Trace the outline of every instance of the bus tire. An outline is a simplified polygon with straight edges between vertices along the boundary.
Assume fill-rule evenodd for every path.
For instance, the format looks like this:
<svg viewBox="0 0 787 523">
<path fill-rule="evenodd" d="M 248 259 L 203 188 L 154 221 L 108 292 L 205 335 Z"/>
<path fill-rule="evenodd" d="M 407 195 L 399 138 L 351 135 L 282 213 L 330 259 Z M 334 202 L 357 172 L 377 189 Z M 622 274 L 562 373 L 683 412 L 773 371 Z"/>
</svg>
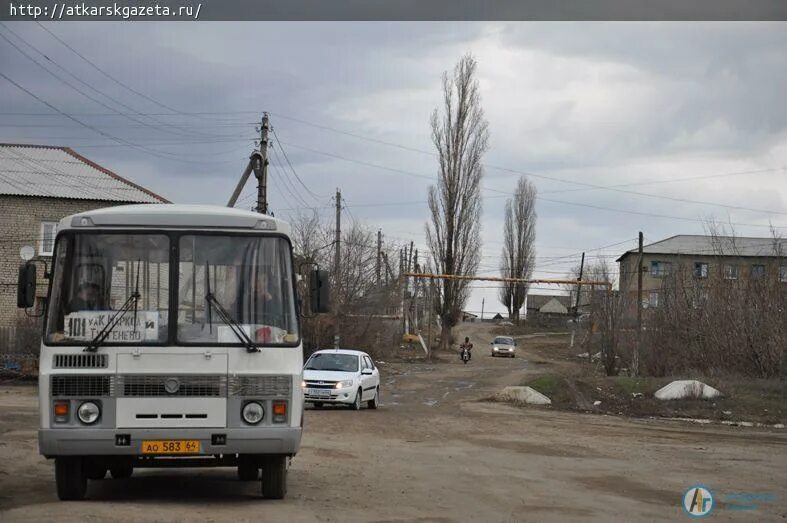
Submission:
<svg viewBox="0 0 787 523">
<path fill-rule="evenodd" d="M 62 456 L 55 458 L 55 474 L 57 494 L 60 501 L 80 500 L 84 499 L 86 493 L 87 481 L 83 464 L 83 458 L 76 456 Z"/>
<path fill-rule="evenodd" d="M 108 470 L 107 465 L 98 459 L 100 458 L 85 458 L 83 461 L 83 466 L 87 479 L 94 480 L 103 480 L 105 477 Z"/>
<path fill-rule="evenodd" d="M 133 472 L 133 464 L 129 461 L 120 461 L 111 465 L 109 469 L 111 475 L 113 479 L 127 479 L 131 477 Z"/>
<path fill-rule="evenodd" d="M 259 467 L 257 463 L 249 457 L 242 457 L 239 462 L 237 470 L 239 481 L 256 481 L 259 477 Z"/>
<path fill-rule="evenodd" d="M 262 469 L 262 483 L 261 488 L 263 497 L 269 499 L 284 499 L 287 491 L 287 469 L 286 456 L 280 455 L 266 457 L 263 462 Z"/>
</svg>

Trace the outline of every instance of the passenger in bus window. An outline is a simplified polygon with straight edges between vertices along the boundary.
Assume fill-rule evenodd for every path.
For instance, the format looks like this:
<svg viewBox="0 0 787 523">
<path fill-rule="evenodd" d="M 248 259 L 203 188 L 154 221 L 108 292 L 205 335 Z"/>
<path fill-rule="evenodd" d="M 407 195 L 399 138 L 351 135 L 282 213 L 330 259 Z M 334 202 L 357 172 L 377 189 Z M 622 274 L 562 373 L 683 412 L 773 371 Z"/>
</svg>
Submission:
<svg viewBox="0 0 787 523">
<path fill-rule="evenodd" d="M 275 298 L 275 289 L 272 283 L 273 279 L 265 269 L 261 269 L 257 274 L 254 290 L 255 294 L 253 302 L 252 323 L 259 325 L 267 325 L 280 327 L 282 322 L 281 302 Z"/>
</svg>

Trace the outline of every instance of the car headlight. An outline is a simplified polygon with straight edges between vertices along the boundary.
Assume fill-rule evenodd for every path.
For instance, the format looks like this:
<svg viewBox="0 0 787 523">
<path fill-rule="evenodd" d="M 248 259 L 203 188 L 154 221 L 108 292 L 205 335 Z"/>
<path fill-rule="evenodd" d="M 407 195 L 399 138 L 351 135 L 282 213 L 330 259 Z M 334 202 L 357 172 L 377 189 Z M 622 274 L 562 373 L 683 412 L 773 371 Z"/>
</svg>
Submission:
<svg viewBox="0 0 787 523">
<path fill-rule="evenodd" d="M 493 349 L 494 351 L 498 351 L 499 349 L 499 348 L 495 346 Z"/>
<path fill-rule="evenodd" d="M 85 424 L 90 425 L 94 423 L 99 419 L 100 415 L 100 408 L 95 402 L 88 401 L 81 404 L 78 409 L 77 415 L 80 421 Z"/>
<path fill-rule="evenodd" d="M 335 388 L 337 389 L 350 388 L 353 386 L 353 380 L 346 380 L 338 382 L 337 383 Z"/>
<path fill-rule="evenodd" d="M 264 409 L 260 403 L 256 402 L 249 402 L 244 405 L 242 412 L 242 416 L 245 422 L 249 424 L 256 425 L 263 419 L 264 415 Z"/>
</svg>

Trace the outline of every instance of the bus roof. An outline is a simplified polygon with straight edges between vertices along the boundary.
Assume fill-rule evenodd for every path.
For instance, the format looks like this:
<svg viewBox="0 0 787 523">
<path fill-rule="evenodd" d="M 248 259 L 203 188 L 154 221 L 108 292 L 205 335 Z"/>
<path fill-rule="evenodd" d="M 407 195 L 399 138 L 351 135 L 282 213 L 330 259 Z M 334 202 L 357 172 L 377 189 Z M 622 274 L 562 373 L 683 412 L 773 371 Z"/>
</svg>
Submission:
<svg viewBox="0 0 787 523">
<path fill-rule="evenodd" d="M 94 228 L 110 228 L 129 227 L 136 228 L 215 229 L 243 229 L 281 233 L 289 236 L 291 230 L 288 223 L 274 217 L 240 209 L 209 205 L 163 204 L 145 204 L 141 205 L 122 205 L 88 211 L 65 217 L 61 220 L 58 230 L 72 229 L 87 230 Z"/>
</svg>

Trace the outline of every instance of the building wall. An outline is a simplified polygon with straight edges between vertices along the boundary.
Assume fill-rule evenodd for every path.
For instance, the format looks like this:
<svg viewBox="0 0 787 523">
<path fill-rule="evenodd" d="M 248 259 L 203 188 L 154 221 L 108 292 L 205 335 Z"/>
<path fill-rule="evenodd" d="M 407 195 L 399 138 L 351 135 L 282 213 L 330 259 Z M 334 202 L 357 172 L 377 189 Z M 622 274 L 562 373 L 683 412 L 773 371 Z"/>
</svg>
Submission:
<svg viewBox="0 0 787 523">
<path fill-rule="evenodd" d="M 671 262 L 673 271 L 682 266 L 689 271 L 693 271 L 695 262 L 708 264 L 706 281 L 716 281 L 724 279 L 724 265 L 731 264 L 738 266 L 737 280 L 747 281 L 752 278 L 752 265 L 764 265 L 766 269 L 765 277 L 778 280 L 780 276 L 780 266 L 787 265 L 787 258 L 739 256 L 723 256 L 663 254 L 652 254 L 644 253 L 643 258 L 643 300 L 647 301 L 651 291 L 660 291 L 665 278 L 654 276 L 651 272 L 651 262 L 656 261 Z M 628 254 L 619 262 L 620 272 L 620 291 L 629 294 L 629 303 L 632 308 L 636 306 L 637 280 L 637 254 Z"/>
<path fill-rule="evenodd" d="M 34 323 L 26 316 L 25 311 L 16 307 L 18 269 L 22 261 L 19 254 L 21 247 L 29 245 L 35 248 L 37 259 L 44 259 L 51 268 L 51 260 L 49 256 L 39 257 L 42 222 L 55 222 L 71 214 L 114 205 L 119 203 L 104 201 L 63 199 L 6 195 L 0 195 L 0 328 L 11 328 L 19 324 Z M 39 264 L 37 296 L 46 297 L 48 280 L 44 279 L 43 264 Z"/>
</svg>

